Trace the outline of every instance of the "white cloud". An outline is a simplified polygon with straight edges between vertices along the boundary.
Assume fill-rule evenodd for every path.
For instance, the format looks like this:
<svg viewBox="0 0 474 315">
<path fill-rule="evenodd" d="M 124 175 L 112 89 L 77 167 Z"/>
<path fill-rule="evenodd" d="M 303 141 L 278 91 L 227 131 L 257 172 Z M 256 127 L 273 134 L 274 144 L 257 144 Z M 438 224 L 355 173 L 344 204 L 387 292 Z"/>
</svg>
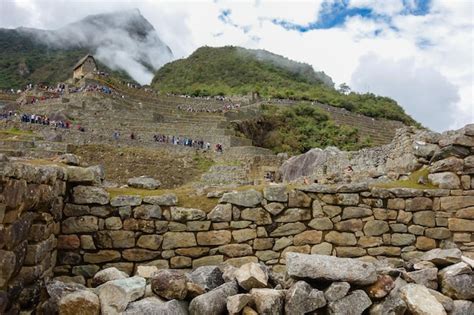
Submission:
<svg viewBox="0 0 474 315">
<path fill-rule="evenodd" d="M 137 7 L 148 20 L 154 25 L 162 39 L 169 45 L 177 57 L 185 57 L 202 45 L 216 46 L 237 45 L 252 48 L 262 48 L 311 65 L 317 70 L 323 70 L 338 83 L 347 82 L 356 90 L 365 92 L 369 86 L 374 92 L 389 95 L 398 100 L 408 113 L 412 113 L 423 124 L 439 131 L 448 128 L 457 128 L 468 122 L 474 122 L 473 90 L 474 62 L 473 58 L 474 28 L 474 0 L 432 0 L 429 14 L 417 16 L 403 14 L 403 3 L 415 9 L 416 1 L 388 0 L 351 0 L 348 5 L 359 8 L 370 8 L 374 13 L 391 16 L 391 26 L 383 19 L 375 20 L 356 16 L 347 18 L 344 24 L 330 29 L 316 29 L 303 33 L 287 30 L 272 23 L 270 19 L 279 19 L 303 25 L 316 21 L 324 0 L 311 1 L 189 1 L 185 2 L 146 0 L 112 0 L 86 5 L 81 1 L 51 0 L 0 0 L 0 27 L 16 27 L 21 25 L 44 28 L 57 28 L 90 14 Z M 224 23 L 217 18 L 223 9 L 231 9 L 230 18 L 233 24 L 248 27 L 247 32 L 233 25 Z M 412 83 L 406 86 L 400 78 L 390 77 L 389 72 L 393 75 L 404 76 Z M 438 111 L 424 115 L 429 102 Z M 396 69 L 401 67 L 410 67 L 410 69 Z M 333 3 L 340 0 L 327 0 Z"/>
</svg>

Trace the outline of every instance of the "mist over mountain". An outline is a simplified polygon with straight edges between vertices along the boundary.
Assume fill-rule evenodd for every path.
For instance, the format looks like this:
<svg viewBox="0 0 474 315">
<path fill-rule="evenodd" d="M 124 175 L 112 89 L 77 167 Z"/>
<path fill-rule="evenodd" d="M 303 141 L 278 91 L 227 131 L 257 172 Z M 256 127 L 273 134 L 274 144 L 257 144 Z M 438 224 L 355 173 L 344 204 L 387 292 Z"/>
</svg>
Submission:
<svg viewBox="0 0 474 315">
<path fill-rule="evenodd" d="M 173 54 L 171 50 L 159 37 L 153 26 L 136 9 L 106 14 L 91 15 L 77 22 L 65 26 L 56 30 L 41 30 L 21 27 L 15 30 L 3 30 L 0 34 L 5 36 L 12 32 L 23 41 L 28 42 L 31 50 L 38 50 L 46 54 L 57 53 L 61 51 L 66 51 L 70 52 L 79 50 L 92 53 L 97 60 L 112 70 L 124 71 L 136 81 L 142 84 L 150 83 L 156 70 L 166 63 L 172 60 Z M 23 60 L 28 73 L 32 71 L 31 67 L 35 67 L 34 63 Z M 0 55 L 8 53 L 9 49 L 3 45 Z M 78 60 L 72 60 L 73 65 Z"/>
</svg>

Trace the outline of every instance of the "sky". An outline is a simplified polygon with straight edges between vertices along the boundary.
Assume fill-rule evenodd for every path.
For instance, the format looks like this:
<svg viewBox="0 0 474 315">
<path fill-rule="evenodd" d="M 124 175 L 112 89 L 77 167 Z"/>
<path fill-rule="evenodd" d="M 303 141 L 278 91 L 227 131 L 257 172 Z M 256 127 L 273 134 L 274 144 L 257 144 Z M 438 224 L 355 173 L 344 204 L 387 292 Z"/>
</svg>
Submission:
<svg viewBox="0 0 474 315">
<path fill-rule="evenodd" d="M 186 57 L 202 45 L 215 46 L 231 45 L 264 49 L 295 60 L 311 64 L 316 71 L 325 71 L 337 84 L 346 83 L 355 91 L 373 93 L 394 98 L 402 105 L 406 112 L 427 127 L 436 131 L 459 128 L 468 123 L 474 123 L 474 0 L 381 0 L 243 1 L 206 0 L 196 1 L 123 0 L 0 0 L 0 27 L 11 28 L 22 26 L 47 29 L 56 29 L 91 14 L 104 13 L 127 9 L 138 8 L 142 14 L 154 26 L 162 40 L 171 48 L 176 58 Z"/>
</svg>

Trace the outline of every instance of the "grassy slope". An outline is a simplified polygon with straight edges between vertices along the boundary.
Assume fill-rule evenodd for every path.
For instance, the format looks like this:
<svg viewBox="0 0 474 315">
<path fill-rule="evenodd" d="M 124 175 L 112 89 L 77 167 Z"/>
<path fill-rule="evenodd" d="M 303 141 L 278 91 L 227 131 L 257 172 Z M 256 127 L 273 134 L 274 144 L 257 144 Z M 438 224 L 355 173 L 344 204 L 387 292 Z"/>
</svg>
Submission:
<svg viewBox="0 0 474 315">
<path fill-rule="evenodd" d="M 401 121 L 407 124 L 412 125 L 416 123 L 394 100 L 369 93 L 365 94 L 351 93 L 347 95 L 338 92 L 327 84 L 322 83 L 329 78 L 322 73 L 315 73 L 311 66 L 286 59 L 269 53 L 228 46 L 219 48 L 204 47 L 200 48 L 187 58 L 172 62 L 162 67 L 157 73 L 152 83 L 153 87 L 163 92 L 180 93 L 191 95 L 243 95 L 257 90 L 262 97 L 283 98 L 289 98 L 298 100 L 314 100 L 327 104 L 340 107 L 372 117 L 381 117 Z M 267 59 L 259 58 L 263 54 L 268 54 Z M 276 60 L 283 66 L 277 65 Z"/>
<path fill-rule="evenodd" d="M 65 81 L 72 76 L 72 68 L 77 62 L 81 58 L 89 52 L 83 49 L 60 50 L 56 49 L 50 49 L 46 46 L 35 41 L 31 38 L 18 31 L 14 30 L 0 29 L 0 89 L 19 88 L 23 87 L 29 83 L 41 83 L 52 84 Z M 99 68 L 116 76 L 128 80 L 132 81 L 128 76 L 122 72 L 112 71 L 100 63 Z M 26 67 L 28 73 L 21 74 L 19 69 Z"/>
</svg>

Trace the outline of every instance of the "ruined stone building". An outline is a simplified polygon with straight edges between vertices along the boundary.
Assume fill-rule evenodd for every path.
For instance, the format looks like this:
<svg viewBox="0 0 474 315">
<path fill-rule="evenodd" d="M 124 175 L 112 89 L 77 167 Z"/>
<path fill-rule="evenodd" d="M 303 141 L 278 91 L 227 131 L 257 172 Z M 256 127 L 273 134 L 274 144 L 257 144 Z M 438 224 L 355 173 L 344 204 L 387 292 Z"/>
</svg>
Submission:
<svg viewBox="0 0 474 315">
<path fill-rule="evenodd" d="M 74 66 L 73 71 L 73 79 L 77 79 L 79 80 L 83 78 L 88 74 L 93 72 L 97 70 L 97 65 L 95 60 L 93 56 L 89 54 L 88 54 L 84 57 Z"/>
</svg>

